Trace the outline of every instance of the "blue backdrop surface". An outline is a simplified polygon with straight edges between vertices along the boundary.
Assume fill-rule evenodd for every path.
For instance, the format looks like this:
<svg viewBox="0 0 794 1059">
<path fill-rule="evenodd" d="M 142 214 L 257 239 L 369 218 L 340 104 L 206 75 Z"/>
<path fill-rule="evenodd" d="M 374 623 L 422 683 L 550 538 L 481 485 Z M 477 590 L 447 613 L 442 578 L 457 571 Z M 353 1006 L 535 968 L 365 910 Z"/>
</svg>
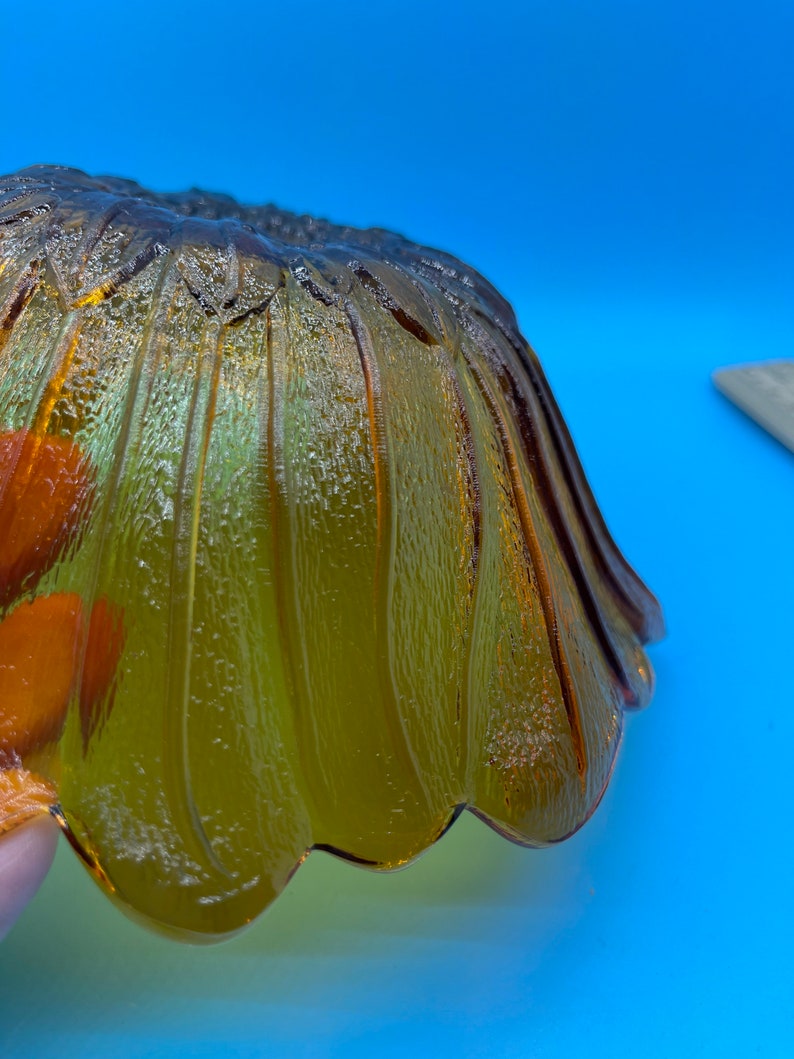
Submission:
<svg viewBox="0 0 794 1059">
<path fill-rule="evenodd" d="M 659 683 L 652 708 L 630 720 L 619 766 L 604 803 L 588 826 L 563 846 L 535 853 L 512 847 L 466 814 L 437 846 L 405 873 L 377 877 L 315 853 L 269 913 L 246 934 L 219 947 L 192 950 L 150 935 L 112 909 L 65 847 L 38 897 L 0 948 L 0 1044 L 5 1054 L 38 1056 L 398 1056 L 786 1056 L 794 1054 L 791 810 L 794 458 L 723 401 L 710 386 L 710 371 L 726 364 L 791 355 L 794 348 L 794 6 L 786 2 L 575 0 L 473 3 L 153 3 L 105 8 L 42 1 L 3 12 L 1 172 L 42 161 L 128 176 L 163 191 L 198 185 L 359 225 L 377 224 L 453 252 L 485 273 L 515 305 L 525 334 L 541 355 L 616 540 L 664 603 L 670 634 L 652 653 Z"/>
</svg>

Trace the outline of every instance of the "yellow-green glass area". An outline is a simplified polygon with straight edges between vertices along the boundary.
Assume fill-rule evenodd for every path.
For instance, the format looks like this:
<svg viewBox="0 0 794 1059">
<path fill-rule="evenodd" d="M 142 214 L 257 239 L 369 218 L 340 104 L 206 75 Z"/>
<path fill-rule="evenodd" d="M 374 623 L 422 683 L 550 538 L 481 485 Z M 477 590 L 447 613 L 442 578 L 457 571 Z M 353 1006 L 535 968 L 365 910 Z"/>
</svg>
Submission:
<svg viewBox="0 0 794 1059">
<path fill-rule="evenodd" d="M 94 632 L 75 634 L 75 672 L 67 710 L 54 737 L 12 763 L 42 775 L 55 787 L 63 825 L 100 882 L 134 915 L 185 936 L 221 936 L 248 923 L 279 893 L 311 848 L 321 847 L 373 868 L 395 869 L 421 854 L 466 807 L 513 840 L 537 846 L 568 836 L 588 817 L 606 785 L 619 742 L 624 709 L 647 701 L 652 677 L 640 644 L 662 632 L 658 607 L 616 550 L 595 505 L 547 384 L 508 307 L 485 281 L 453 259 L 380 232 L 359 232 L 203 197 L 151 196 L 128 182 L 96 181 L 72 171 L 36 168 L 5 180 L 0 235 L 0 431 L 10 438 L 65 439 L 75 448 L 93 492 L 50 565 L 3 605 L 0 628 L 23 603 L 49 596 L 78 601 Z M 39 605 L 42 639 L 55 634 L 50 611 Z"/>
</svg>

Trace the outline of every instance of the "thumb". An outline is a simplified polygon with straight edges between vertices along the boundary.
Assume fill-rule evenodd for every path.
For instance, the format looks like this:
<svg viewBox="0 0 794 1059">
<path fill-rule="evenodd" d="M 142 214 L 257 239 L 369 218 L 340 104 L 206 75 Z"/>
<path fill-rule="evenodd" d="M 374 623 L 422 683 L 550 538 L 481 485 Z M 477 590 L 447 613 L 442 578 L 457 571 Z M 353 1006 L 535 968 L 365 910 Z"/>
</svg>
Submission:
<svg viewBox="0 0 794 1059">
<path fill-rule="evenodd" d="M 53 861 L 59 829 L 55 821 L 48 816 L 43 815 L 1 837 L 0 838 L 0 941 L 7 934 L 24 908 L 39 888 Z"/>
</svg>

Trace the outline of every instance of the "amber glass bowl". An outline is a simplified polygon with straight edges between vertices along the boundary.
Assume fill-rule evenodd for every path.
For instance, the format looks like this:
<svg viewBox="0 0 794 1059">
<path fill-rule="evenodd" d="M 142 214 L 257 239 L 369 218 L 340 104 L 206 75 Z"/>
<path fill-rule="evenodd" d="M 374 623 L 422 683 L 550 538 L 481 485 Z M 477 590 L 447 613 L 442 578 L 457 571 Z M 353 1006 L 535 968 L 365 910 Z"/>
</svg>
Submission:
<svg viewBox="0 0 794 1059">
<path fill-rule="evenodd" d="M 565 838 L 587 819 L 605 788 L 621 736 L 623 710 L 647 702 L 653 678 L 641 644 L 662 633 L 659 607 L 617 551 L 598 512 L 553 397 L 508 305 L 485 280 L 453 258 L 381 231 L 346 228 L 204 194 L 154 195 L 127 181 L 91 178 L 72 170 L 36 166 L 0 181 L 0 830 L 52 811 L 99 882 L 133 914 L 185 937 L 222 936 L 249 922 L 278 894 L 309 851 L 318 847 L 380 870 L 403 866 L 434 842 L 465 807 L 514 841 L 539 846 Z"/>
</svg>

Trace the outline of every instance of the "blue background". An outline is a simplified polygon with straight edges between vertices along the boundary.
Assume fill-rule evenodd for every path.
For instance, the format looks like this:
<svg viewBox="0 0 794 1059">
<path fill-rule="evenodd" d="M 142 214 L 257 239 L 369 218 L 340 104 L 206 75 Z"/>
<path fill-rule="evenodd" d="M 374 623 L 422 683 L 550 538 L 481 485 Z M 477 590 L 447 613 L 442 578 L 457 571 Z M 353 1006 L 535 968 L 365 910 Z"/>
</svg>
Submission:
<svg viewBox="0 0 794 1059">
<path fill-rule="evenodd" d="M 670 635 L 653 653 L 659 687 L 651 709 L 631 719 L 615 779 L 595 819 L 566 845 L 536 854 L 512 846 L 466 815 L 418 865 L 393 876 L 373 876 L 319 854 L 312 856 L 274 908 L 244 936 L 219 947 L 192 950 L 153 936 L 128 922 L 104 900 L 65 847 L 39 895 L 0 950 L 0 1042 L 5 1053 L 35 1056 L 400 1056 L 782 1056 L 794 1054 L 791 818 L 794 458 L 714 394 L 709 371 L 724 364 L 792 355 L 794 332 L 794 5 L 788 2 L 573 0 L 474 3 L 171 3 L 139 0 L 133 5 L 3 4 L 1 172 L 45 160 L 128 176 L 164 191 L 199 185 L 360 225 L 379 224 L 453 252 L 486 273 L 515 305 L 524 331 L 542 357 L 615 537 L 664 602 Z"/>
</svg>

